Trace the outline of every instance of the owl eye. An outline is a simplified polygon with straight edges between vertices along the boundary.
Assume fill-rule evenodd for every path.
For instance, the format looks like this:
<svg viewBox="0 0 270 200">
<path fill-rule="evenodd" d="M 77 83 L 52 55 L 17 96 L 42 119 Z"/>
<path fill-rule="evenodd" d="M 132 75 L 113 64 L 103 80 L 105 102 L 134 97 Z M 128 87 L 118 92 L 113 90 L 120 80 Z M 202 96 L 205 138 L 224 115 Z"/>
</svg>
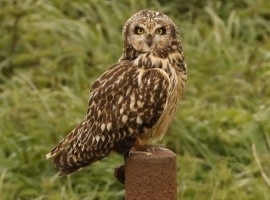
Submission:
<svg viewBox="0 0 270 200">
<path fill-rule="evenodd" d="M 135 27 L 134 32 L 136 34 L 140 35 L 144 33 L 144 29 L 140 27 Z"/>
<path fill-rule="evenodd" d="M 156 29 L 155 33 L 161 35 L 167 34 L 166 33 L 166 29 L 163 27 Z"/>
</svg>

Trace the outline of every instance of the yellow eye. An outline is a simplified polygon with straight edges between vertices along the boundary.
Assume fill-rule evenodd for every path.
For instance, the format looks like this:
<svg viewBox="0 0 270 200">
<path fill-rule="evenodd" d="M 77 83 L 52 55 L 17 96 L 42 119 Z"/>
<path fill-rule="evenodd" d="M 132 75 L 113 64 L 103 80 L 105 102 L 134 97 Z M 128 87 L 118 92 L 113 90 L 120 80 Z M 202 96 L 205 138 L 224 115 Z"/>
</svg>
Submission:
<svg viewBox="0 0 270 200">
<path fill-rule="evenodd" d="M 163 28 L 160 28 L 156 29 L 155 33 L 160 35 L 164 35 L 166 33 L 166 29 L 162 27 Z"/>
<path fill-rule="evenodd" d="M 140 35 L 144 33 L 144 29 L 140 27 L 135 27 L 134 33 L 137 34 L 139 34 Z"/>
</svg>

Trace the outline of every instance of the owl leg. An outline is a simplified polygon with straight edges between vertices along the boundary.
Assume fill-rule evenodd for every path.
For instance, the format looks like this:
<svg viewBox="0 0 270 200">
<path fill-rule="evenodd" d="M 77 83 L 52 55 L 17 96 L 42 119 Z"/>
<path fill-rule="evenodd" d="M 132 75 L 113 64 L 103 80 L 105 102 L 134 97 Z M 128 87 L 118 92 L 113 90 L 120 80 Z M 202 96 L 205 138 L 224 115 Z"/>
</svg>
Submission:
<svg viewBox="0 0 270 200">
<path fill-rule="evenodd" d="M 147 156 L 149 156 L 153 154 L 152 152 L 149 152 L 143 149 L 136 149 L 132 148 L 129 152 L 129 156 L 132 154 L 143 154 Z"/>
<path fill-rule="evenodd" d="M 156 152 L 158 151 L 164 151 L 169 150 L 163 145 L 159 144 L 155 144 L 151 145 L 146 144 L 144 145 L 139 147 L 137 150 L 149 153 L 151 153 L 150 155 L 158 153 Z"/>
<path fill-rule="evenodd" d="M 167 151 L 168 150 L 165 145 L 160 144 L 157 144 L 153 145 L 147 145 L 149 146 L 149 150 L 150 149 L 154 152 L 156 153 L 156 151 Z"/>
<path fill-rule="evenodd" d="M 142 141 L 142 140 L 138 138 L 129 152 L 129 157 L 131 153 L 132 154 L 139 154 L 137 153 L 142 154 L 149 155 L 156 154 L 157 151 L 161 151 L 168 150 L 164 145 L 158 144 L 153 145 L 145 144 L 146 143 Z"/>
<path fill-rule="evenodd" d="M 131 148 L 130 151 L 124 154 L 124 159 L 131 156 L 132 155 L 140 154 L 148 156 L 152 155 L 158 151 L 156 150 L 168 150 L 165 146 L 161 145 L 149 145 L 143 144 L 145 145 L 138 145 L 138 144 L 140 141 L 137 143 L 136 141 L 136 145 Z M 120 167 L 116 168 L 115 167 L 114 175 L 120 183 L 125 184 L 125 165 L 121 165 Z"/>
<path fill-rule="evenodd" d="M 151 151 L 148 151 L 147 145 L 141 140 L 138 138 L 128 153 L 127 157 L 128 156 L 130 156 L 132 154 L 143 154 L 148 156 L 153 154 L 152 153 Z"/>
</svg>

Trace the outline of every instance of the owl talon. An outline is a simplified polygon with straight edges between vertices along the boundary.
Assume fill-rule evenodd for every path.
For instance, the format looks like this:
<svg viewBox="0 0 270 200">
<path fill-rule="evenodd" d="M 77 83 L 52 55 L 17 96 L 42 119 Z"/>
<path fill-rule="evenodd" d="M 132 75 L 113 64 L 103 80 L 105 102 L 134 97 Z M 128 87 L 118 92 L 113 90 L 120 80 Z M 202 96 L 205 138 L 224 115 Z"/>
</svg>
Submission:
<svg viewBox="0 0 270 200">
<path fill-rule="evenodd" d="M 152 145 L 150 148 L 154 149 L 152 150 L 156 152 L 156 150 L 165 151 L 167 151 L 168 150 L 165 145 L 158 144 L 156 145 Z"/>
<path fill-rule="evenodd" d="M 129 156 L 133 154 L 142 154 L 148 156 L 152 155 L 153 153 L 152 152 L 148 152 L 144 150 L 139 150 L 133 149 L 135 150 L 131 149 L 129 153 Z"/>
<path fill-rule="evenodd" d="M 158 150 L 159 151 L 164 151 L 169 150 L 163 145 L 157 144 L 159 145 L 145 145 L 133 147 L 129 152 L 128 155 L 129 156 L 132 154 L 143 154 L 148 156 L 154 154 L 156 154 Z"/>
<path fill-rule="evenodd" d="M 156 154 L 158 150 L 159 151 L 164 151 L 168 150 L 165 146 L 160 144 L 155 144 L 157 145 L 146 145 L 147 151 L 152 152 L 154 154 Z"/>
</svg>

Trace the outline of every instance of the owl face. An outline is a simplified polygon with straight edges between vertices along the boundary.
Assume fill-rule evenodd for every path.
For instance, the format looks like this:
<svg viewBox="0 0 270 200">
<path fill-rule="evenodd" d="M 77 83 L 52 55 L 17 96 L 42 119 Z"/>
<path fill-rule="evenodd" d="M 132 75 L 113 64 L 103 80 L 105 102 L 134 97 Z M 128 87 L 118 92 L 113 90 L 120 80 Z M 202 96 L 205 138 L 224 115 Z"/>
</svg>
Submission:
<svg viewBox="0 0 270 200">
<path fill-rule="evenodd" d="M 156 20 L 147 20 L 143 21 L 139 21 L 138 23 L 133 24 L 130 28 L 131 33 L 130 34 L 127 38 L 127 42 L 133 46 L 136 50 L 142 52 L 146 52 L 153 51 L 157 49 L 162 49 L 167 44 L 171 42 L 170 28 L 168 26 L 161 22 Z"/>
<path fill-rule="evenodd" d="M 161 13 L 147 10 L 144 10 L 139 12 L 133 16 L 127 21 L 126 25 L 123 30 L 124 39 L 127 46 L 131 46 L 133 48 L 137 51 L 142 53 L 154 51 L 158 49 L 161 49 L 171 44 L 172 40 L 177 37 L 176 35 L 177 31 L 176 27 L 170 19 L 165 15 Z"/>
</svg>

